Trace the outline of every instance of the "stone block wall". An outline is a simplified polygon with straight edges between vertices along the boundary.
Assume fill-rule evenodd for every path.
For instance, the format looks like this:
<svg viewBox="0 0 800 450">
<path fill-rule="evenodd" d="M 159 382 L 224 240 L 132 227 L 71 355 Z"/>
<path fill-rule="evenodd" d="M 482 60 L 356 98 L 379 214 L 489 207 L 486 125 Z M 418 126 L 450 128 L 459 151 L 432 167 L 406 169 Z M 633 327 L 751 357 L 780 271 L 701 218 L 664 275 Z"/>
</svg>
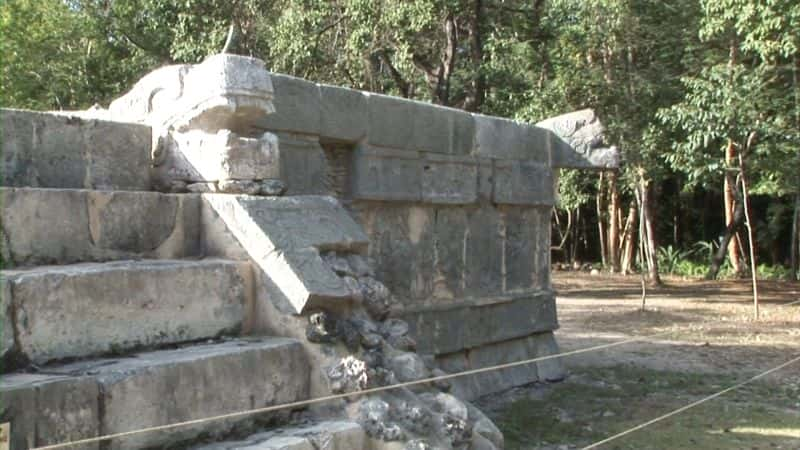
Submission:
<svg viewBox="0 0 800 450">
<path fill-rule="evenodd" d="M 563 159 L 558 153 L 570 150 L 552 132 L 535 126 L 409 100 L 319 84 L 284 75 L 272 74 L 276 112 L 258 123 L 259 128 L 279 135 L 283 177 L 288 187 L 287 195 L 308 194 L 335 195 L 345 204 L 370 237 L 369 255 L 376 263 L 377 275 L 400 301 L 392 315 L 408 320 L 421 352 L 436 358 L 441 365 L 454 371 L 518 360 L 521 353 L 530 356 L 557 351 L 551 333 L 557 326 L 554 297 L 549 280 L 550 215 L 554 199 L 553 161 Z M 523 368 L 501 378 L 519 383 L 560 376 L 558 367 Z M 497 390 L 493 379 L 476 377 L 457 386 L 469 397 Z"/>
<path fill-rule="evenodd" d="M 144 125 L 83 118 L 65 115 L 10 109 L 0 109 L 2 153 L 2 165 L 0 171 L 3 186 L 107 190 L 149 190 L 151 186 L 150 171 L 151 128 Z"/>
<path fill-rule="evenodd" d="M 554 167 L 569 159 L 571 148 L 547 129 L 500 118 L 485 116 L 400 98 L 317 84 L 285 75 L 271 74 L 276 112 L 257 119 L 255 132 L 273 132 L 279 139 L 281 175 L 288 188 L 286 195 L 334 195 L 344 204 L 369 237 L 369 256 L 375 261 L 376 277 L 385 283 L 399 301 L 392 314 L 408 321 L 420 351 L 438 360 L 446 369 L 471 368 L 516 360 L 515 355 L 557 351 L 551 333 L 557 326 L 554 297 L 549 280 L 550 211 L 554 202 Z M 151 190 L 151 129 L 147 126 L 3 109 L 3 172 L 6 186 L 38 186 L 44 188 Z M 187 239 L 173 241 L 171 230 L 178 228 L 195 231 L 199 225 L 183 220 L 162 229 L 152 227 L 152 252 L 141 255 L 123 251 L 113 240 L 110 250 L 92 248 L 91 257 L 191 256 L 198 252 Z M 472 396 L 496 390 L 491 381 L 470 383 L 463 395 Z M 7 259 L 23 264 L 40 256 L 12 247 Z M 557 376 L 558 370 L 528 369 L 528 381 Z M 194 203 L 181 200 L 179 211 L 195 211 Z M 142 209 L 164 209 L 165 204 L 142 204 Z M 178 202 L 178 198 L 153 196 L 153 200 Z M 84 254 L 75 254 L 74 262 L 87 260 Z M 13 197 L 13 189 L 3 193 Z"/>
</svg>

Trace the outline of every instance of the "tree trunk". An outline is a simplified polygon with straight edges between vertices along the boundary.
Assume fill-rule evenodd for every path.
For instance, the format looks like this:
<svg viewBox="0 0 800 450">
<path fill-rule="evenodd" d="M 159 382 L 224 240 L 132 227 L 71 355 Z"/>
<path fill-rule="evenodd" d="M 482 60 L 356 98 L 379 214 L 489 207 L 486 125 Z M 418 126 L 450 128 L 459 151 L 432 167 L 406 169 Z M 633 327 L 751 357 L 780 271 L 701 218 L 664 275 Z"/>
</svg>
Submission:
<svg viewBox="0 0 800 450">
<path fill-rule="evenodd" d="M 790 270 L 789 279 L 795 281 L 797 280 L 798 275 L 798 271 L 800 271 L 800 192 L 798 192 L 795 198 L 795 202 L 792 227 L 791 238 L 790 261 Z"/>
<path fill-rule="evenodd" d="M 800 184 L 800 179 L 799 177 L 796 184 L 797 194 L 796 192 L 791 237 L 790 260 L 790 272 L 789 279 L 797 281 L 798 275 L 798 271 L 800 271 Z M 800 52 L 794 54 L 793 82 L 795 105 L 795 118 L 796 126 L 800 131 Z M 798 162 L 800 162 L 800 149 L 798 149 Z"/>
<path fill-rule="evenodd" d="M 657 241 L 655 235 L 655 229 L 650 203 L 651 190 L 649 181 L 641 180 L 641 199 L 642 216 L 644 221 L 645 237 L 645 246 L 648 259 L 650 284 L 657 286 L 663 284 L 660 278 L 657 254 Z"/>
<path fill-rule="evenodd" d="M 716 279 L 719 271 L 724 261 L 728 246 L 734 235 L 741 227 L 744 221 L 744 213 L 743 202 L 740 194 L 737 190 L 737 198 L 735 202 L 735 207 L 732 215 L 732 219 L 726 226 L 720 246 L 712 258 L 711 264 L 705 278 L 708 280 Z"/>
<path fill-rule="evenodd" d="M 635 231 L 638 227 L 637 217 L 638 213 L 636 203 L 635 201 L 630 203 L 628 215 L 626 222 L 624 238 L 624 243 L 622 255 L 622 260 L 621 273 L 626 274 L 631 273 L 636 247 L 636 233 Z"/>
<path fill-rule="evenodd" d="M 486 83 L 486 78 L 482 70 L 484 52 L 482 35 L 483 36 L 482 24 L 484 15 L 483 8 L 483 0 L 475 0 L 473 3 L 473 14 L 468 25 L 468 31 L 470 39 L 470 54 L 472 66 L 475 73 L 471 82 L 471 91 L 468 95 L 463 108 L 468 111 L 479 111 L 485 101 Z"/>
<path fill-rule="evenodd" d="M 609 262 L 611 267 L 611 271 L 617 273 L 621 271 L 620 256 L 620 199 L 617 180 L 618 176 L 617 172 L 609 172 L 609 191 L 610 195 L 609 210 L 608 240 L 607 247 L 609 254 Z"/>
<path fill-rule="evenodd" d="M 724 197 L 725 219 L 726 227 L 730 224 L 733 219 L 734 213 L 735 193 L 734 195 L 735 183 L 735 177 L 731 171 L 727 170 L 725 174 L 724 183 Z M 730 239 L 727 249 L 728 256 L 732 267 L 737 277 L 741 275 L 742 271 L 741 262 L 741 252 L 740 239 Z M 729 140 L 725 155 L 726 167 L 731 168 L 735 162 L 736 154 L 733 141 Z"/>
<path fill-rule="evenodd" d="M 730 224 L 733 218 L 734 206 L 734 189 L 736 189 L 734 174 L 729 170 L 735 167 L 736 157 L 735 145 L 732 139 L 728 139 L 728 143 L 725 153 L 725 157 L 726 169 L 724 181 L 724 207 L 726 228 Z M 729 259 L 732 267 L 737 277 L 743 273 L 741 265 L 741 241 L 736 235 L 734 239 L 730 240 L 727 246 Z M 735 38 L 732 38 L 729 44 L 729 59 L 728 63 L 729 73 L 729 81 L 733 84 L 733 70 L 737 62 L 738 52 L 738 43 Z"/>
<path fill-rule="evenodd" d="M 580 206 L 575 211 L 575 231 L 574 231 L 569 259 L 569 263 L 572 264 L 576 259 L 577 255 L 578 247 L 582 238 L 584 237 L 582 232 L 581 221 Z"/>
<path fill-rule="evenodd" d="M 647 291 L 647 286 L 645 272 L 645 267 L 647 259 L 644 241 L 645 241 L 644 237 L 646 233 L 644 225 L 645 220 L 644 217 L 644 210 L 641 206 L 643 206 L 642 193 L 643 191 L 636 187 L 635 191 L 637 191 L 636 198 L 640 206 L 639 210 L 639 226 L 638 230 L 639 238 L 638 252 L 641 266 L 640 275 L 642 295 L 641 296 L 641 310 L 645 311 L 646 307 Z"/>
<path fill-rule="evenodd" d="M 605 213 L 606 209 L 605 205 L 604 184 L 604 172 L 601 172 L 599 177 L 598 186 L 598 190 L 596 199 L 597 207 L 597 216 L 600 247 L 602 266 L 607 267 L 608 262 L 607 242 L 606 237 L 607 237 L 605 221 Z"/>
</svg>

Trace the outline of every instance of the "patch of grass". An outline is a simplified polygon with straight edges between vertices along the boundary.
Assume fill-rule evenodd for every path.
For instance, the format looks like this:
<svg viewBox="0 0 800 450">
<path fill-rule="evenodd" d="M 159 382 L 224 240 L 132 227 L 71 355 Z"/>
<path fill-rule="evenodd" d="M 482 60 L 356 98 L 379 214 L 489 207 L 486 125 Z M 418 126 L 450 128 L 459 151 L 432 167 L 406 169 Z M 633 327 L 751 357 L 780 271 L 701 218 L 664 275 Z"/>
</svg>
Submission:
<svg viewBox="0 0 800 450">
<path fill-rule="evenodd" d="M 493 418 L 504 433 L 507 449 L 531 449 L 562 445 L 581 447 L 632 427 L 734 384 L 748 376 L 714 375 L 658 371 L 620 366 L 611 368 L 580 369 L 564 382 L 548 387 L 544 396 L 519 400 L 508 405 Z M 671 418 L 606 445 L 607 449 L 706 449 L 773 448 L 800 449 L 800 413 L 798 391 L 792 388 L 786 389 L 763 383 L 754 383 Z"/>
</svg>

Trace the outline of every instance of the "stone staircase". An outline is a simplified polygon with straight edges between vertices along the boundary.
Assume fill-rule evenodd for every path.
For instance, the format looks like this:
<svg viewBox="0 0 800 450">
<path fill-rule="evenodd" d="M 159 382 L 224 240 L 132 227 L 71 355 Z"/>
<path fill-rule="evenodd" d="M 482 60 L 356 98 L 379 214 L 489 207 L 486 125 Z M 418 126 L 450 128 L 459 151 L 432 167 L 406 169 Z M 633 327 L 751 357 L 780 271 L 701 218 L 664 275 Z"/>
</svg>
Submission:
<svg viewBox="0 0 800 450">
<path fill-rule="evenodd" d="M 426 386 L 361 395 L 357 391 L 558 352 L 551 331 L 558 326 L 549 278 L 549 220 L 553 197 L 553 167 L 581 166 L 585 158 L 571 159 L 571 148 L 544 129 L 400 99 L 321 85 L 267 72 L 263 60 L 221 53 L 195 65 L 166 66 L 147 75 L 107 109 L 58 114 L 1 110 L 0 222 L 0 327 L 0 427 L 10 422 L 12 449 L 24 449 L 193 421 L 190 425 L 123 436 L 70 448 L 95 449 L 267 449 L 298 450 L 503 449 L 503 435 L 484 414 L 464 400 L 537 380 L 557 380 L 564 371 L 554 362 Z M 341 393 L 337 401 L 304 409 L 196 420 Z"/>
<path fill-rule="evenodd" d="M 288 429 L 258 433 L 247 437 L 243 439 L 194 447 L 194 450 L 341 450 L 363 449 L 368 441 L 362 428 L 357 423 L 346 421 L 326 421 L 315 424 L 302 425 Z"/>
<path fill-rule="evenodd" d="M 114 128 L 107 122 L 3 111 L 5 135 L 2 198 L 3 267 L 0 284 L 3 313 L 2 336 L 3 375 L 0 379 L 0 422 L 11 422 L 11 448 L 17 450 L 128 431 L 306 399 L 309 394 L 309 363 L 300 342 L 291 338 L 244 335 L 248 313 L 253 307 L 253 271 L 248 261 L 221 258 L 204 248 L 201 223 L 201 195 L 152 193 L 131 182 L 130 173 L 148 174 L 149 158 L 130 156 L 150 152 L 149 127 L 126 125 Z M 98 449 L 130 449 L 187 446 L 266 429 L 287 419 L 287 413 L 251 416 L 72 447 Z M 300 448 L 312 438 L 341 443 L 324 448 L 353 448 L 335 427 L 321 437 L 312 429 L 307 433 L 254 437 L 251 442 L 270 442 L 254 448 Z M 112 128 L 118 140 L 58 140 L 54 137 L 94 135 L 98 128 Z M 58 167 L 62 161 L 61 171 L 20 167 L 33 160 L 41 167 Z M 96 184 L 91 174 L 94 167 L 103 167 L 102 183 Z M 344 426 L 342 433 L 349 436 L 357 432 Z M 119 168 L 118 161 L 138 165 Z"/>
</svg>

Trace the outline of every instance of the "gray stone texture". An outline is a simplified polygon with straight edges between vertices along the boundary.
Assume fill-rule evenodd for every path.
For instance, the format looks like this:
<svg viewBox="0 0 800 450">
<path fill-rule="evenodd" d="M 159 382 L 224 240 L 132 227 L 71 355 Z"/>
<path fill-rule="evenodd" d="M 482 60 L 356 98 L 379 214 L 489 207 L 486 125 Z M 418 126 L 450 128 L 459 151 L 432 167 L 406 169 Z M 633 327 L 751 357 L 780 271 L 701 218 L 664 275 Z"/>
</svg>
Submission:
<svg viewBox="0 0 800 450">
<path fill-rule="evenodd" d="M 531 247 L 533 256 L 533 278 L 531 287 L 535 289 L 551 290 L 550 275 L 550 248 L 551 244 L 549 231 L 551 224 L 551 209 L 546 207 L 540 207 L 538 208 L 528 209 L 523 212 L 523 221 L 529 228 L 532 243 Z"/>
<path fill-rule="evenodd" d="M 419 104 L 402 98 L 370 93 L 368 97 L 369 118 L 368 141 L 370 145 L 398 149 L 413 149 L 412 141 L 413 137 L 414 115 Z"/>
<path fill-rule="evenodd" d="M 432 227 L 433 219 L 432 212 L 428 208 L 394 204 L 372 203 L 354 205 L 354 209 L 369 238 L 369 256 L 375 260 L 377 278 L 387 285 L 396 296 L 411 301 L 428 295 L 431 291 L 430 283 L 432 272 L 433 256 Z"/>
<path fill-rule="evenodd" d="M 474 121 L 471 115 L 463 111 L 411 100 L 377 94 L 368 94 L 369 120 L 368 141 L 371 145 L 396 149 L 403 149 L 434 153 L 458 155 L 468 155 L 473 149 Z"/>
<path fill-rule="evenodd" d="M 150 186 L 150 173 L 151 128 L 147 126 L 20 110 L 0 109 L 2 120 L 2 186 L 27 186 L 53 188 L 81 188 L 105 190 L 148 190 Z"/>
<path fill-rule="evenodd" d="M 470 240 L 468 221 L 470 212 L 460 207 L 451 207 L 436 209 L 434 231 L 435 235 L 434 256 L 434 295 L 435 299 L 444 298 L 454 299 L 466 295 L 466 274 L 465 259 Z"/>
<path fill-rule="evenodd" d="M 605 142 L 605 129 L 593 109 L 585 109 L 549 118 L 536 124 L 536 126 L 552 131 L 550 142 L 551 160 L 552 168 L 607 169 L 620 167 L 620 155 L 616 148 L 607 146 Z"/>
<path fill-rule="evenodd" d="M 312 82 L 287 75 L 271 73 L 270 75 L 275 92 L 274 104 L 275 108 L 274 113 L 264 117 L 255 124 L 257 128 L 267 131 L 282 131 L 305 134 L 318 135 L 320 131 L 321 107 L 319 86 Z"/>
<path fill-rule="evenodd" d="M 344 421 L 327 421 L 254 434 L 242 440 L 222 442 L 193 448 L 195 450 L 357 450 L 368 449 L 365 445 L 365 434 L 359 423 Z"/>
<path fill-rule="evenodd" d="M 453 132 L 453 119 L 455 111 L 448 108 L 438 107 L 431 105 L 415 103 L 411 103 L 412 107 L 412 127 L 409 131 L 413 131 L 407 135 L 411 139 L 409 143 L 408 148 L 421 151 L 439 153 L 451 153 L 450 148 L 450 143 Z"/>
<path fill-rule="evenodd" d="M 132 258 L 180 258 L 200 255 L 199 238 L 200 198 L 194 195 L 170 195 L 151 192 L 74 190 L 70 189 L 0 188 L 0 204 L 4 205 L 0 213 L 2 230 L 7 238 L 8 265 L 24 266 L 50 264 L 62 264 Z"/>
<path fill-rule="evenodd" d="M 320 137 L 333 141 L 354 143 L 359 142 L 366 137 L 369 121 L 367 99 L 368 94 L 357 90 L 327 85 L 319 85 L 321 100 L 321 112 Z"/>
<path fill-rule="evenodd" d="M 308 366 L 300 343 L 290 339 L 271 338 L 263 340 L 250 339 L 137 354 L 133 357 L 82 362 L 48 368 L 48 375 L 19 374 L 4 376 L 0 384 L 0 393 L 12 408 L 6 408 L 6 418 L 19 425 L 20 442 L 44 444 L 104 434 L 111 434 L 301 400 L 308 397 Z M 193 439 L 200 434 L 223 433 L 239 422 L 253 420 L 253 416 L 179 428 L 171 432 L 145 433 L 111 441 L 101 448 L 118 449 L 137 449 L 174 443 Z"/>
<path fill-rule="evenodd" d="M 481 207 L 410 205 L 395 203 L 357 202 L 351 207 L 370 238 L 369 254 L 375 260 L 377 275 L 399 297 L 409 304 L 425 303 L 442 304 L 448 299 L 467 298 L 488 298 L 538 289 L 549 289 L 549 207 L 523 208 L 509 205 L 496 208 L 486 205 Z"/>
<path fill-rule="evenodd" d="M 486 116 L 475 114 L 474 118 L 475 122 L 475 146 L 474 153 L 479 156 L 507 160 L 523 160 L 545 164 L 549 164 L 550 160 L 548 145 L 548 139 L 549 131 L 531 125 L 502 118 Z"/>
<path fill-rule="evenodd" d="M 229 129 L 238 132 L 245 132 L 251 128 L 253 122 L 274 110 L 272 102 L 273 89 L 269 75 L 262 60 L 254 58 L 226 53 L 211 55 L 199 64 L 169 65 L 152 71 L 137 82 L 129 92 L 112 102 L 108 110 L 96 108 L 81 112 L 82 116 L 108 118 L 119 121 L 145 123 L 154 127 L 160 137 L 170 129 L 182 132 L 191 129 L 203 129 L 212 133 L 222 129 Z"/>
<path fill-rule="evenodd" d="M 274 285 L 273 297 L 281 297 L 288 302 L 287 306 L 297 314 L 314 304 L 336 300 L 349 300 L 353 295 L 345 284 L 320 257 L 319 251 L 339 251 L 364 253 L 369 240 L 360 227 L 333 197 L 311 196 L 281 197 L 259 197 L 216 194 L 203 194 L 203 216 L 207 228 L 215 231 L 207 245 L 215 248 L 232 237 L 238 242 L 238 246 L 247 251 L 257 270 L 264 272 Z"/>
<path fill-rule="evenodd" d="M 456 302 L 432 306 L 407 307 L 397 315 L 407 321 L 411 328 L 411 334 L 417 342 L 419 351 L 426 354 L 443 354 L 526 336 L 531 334 L 553 330 L 557 328 L 555 301 L 552 293 L 540 292 L 517 297 L 496 300 L 492 302 L 479 300 Z"/>
<path fill-rule="evenodd" d="M 160 179 L 171 181 L 178 180 L 191 183 L 226 180 L 259 180 L 280 178 L 280 161 L 277 137 L 269 132 L 256 137 L 241 136 L 228 130 L 221 130 L 216 133 L 209 133 L 199 130 L 193 130 L 185 133 L 174 133 L 168 137 L 172 140 L 169 151 L 165 152 L 164 157 L 159 159 L 155 171 Z"/>
<path fill-rule="evenodd" d="M 281 157 L 281 175 L 288 188 L 285 195 L 324 195 L 328 193 L 328 187 L 326 183 L 326 175 L 329 169 L 329 165 L 324 152 L 317 138 L 295 134 L 279 132 L 277 133 Z"/>
<path fill-rule="evenodd" d="M 490 344 L 470 349 L 437 356 L 436 362 L 446 372 L 457 372 L 482 368 L 556 354 L 559 352 L 552 332 L 542 332 L 527 336 Z M 539 381 L 557 381 L 564 378 L 565 370 L 560 359 L 549 359 L 528 364 L 452 379 L 452 392 L 462 398 L 469 400 L 496 393 L 515 387 Z"/>
<path fill-rule="evenodd" d="M 417 152 L 398 150 L 362 145 L 355 150 L 353 157 L 352 195 L 355 200 L 420 201 L 422 197 L 422 168 L 423 164 Z"/>
<path fill-rule="evenodd" d="M 553 205 L 555 200 L 553 170 L 547 165 L 528 160 L 514 161 L 496 160 L 494 166 L 494 173 L 493 198 L 495 203 L 502 204 L 525 205 Z"/>
<path fill-rule="evenodd" d="M 107 263 L 90 263 L 62 266 L 44 266 L 29 270 L 1 272 L 10 288 L 15 317 L 17 344 L 21 352 L 34 363 L 40 364 L 51 360 L 103 354 L 136 348 L 190 341 L 238 331 L 242 323 L 243 313 L 249 302 L 245 278 L 250 276 L 249 264 L 218 260 L 183 261 L 151 260 L 147 261 L 123 261 Z"/>
<path fill-rule="evenodd" d="M 530 234 L 539 228 L 531 227 L 527 222 L 528 216 L 519 208 L 507 208 L 503 211 L 504 231 L 504 240 L 503 251 L 505 291 L 513 291 L 529 289 L 533 284 L 533 277 L 536 269 L 534 260 L 535 242 L 536 237 Z"/>
<path fill-rule="evenodd" d="M 13 312 L 11 308 L 11 286 L 6 277 L 0 277 L 0 313 L 2 316 L 0 319 L 0 362 L 4 359 L 14 347 L 15 342 L 12 318 Z"/>
<path fill-rule="evenodd" d="M 493 200 L 494 174 L 494 161 L 490 158 L 484 158 L 480 157 L 476 158 L 478 166 L 478 198 L 481 203 L 491 203 Z"/>
<path fill-rule="evenodd" d="M 368 238 L 337 200 L 331 197 L 317 196 L 270 197 L 263 198 L 242 195 L 203 194 L 204 207 L 211 207 L 219 213 L 225 212 L 233 214 L 242 219 L 238 227 L 243 235 L 249 232 L 257 233 L 269 247 L 261 247 L 258 251 L 269 252 L 273 249 L 284 251 L 316 248 L 321 251 L 330 250 L 339 250 L 347 252 L 363 252 L 368 244 Z"/>
<path fill-rule="evenodd" d="M 475 159 L 468 157 L 457 157 L 433 154 L 427 154 L 422 161 L 422 202 L 445 204 L 470 204 L 476 202 L 478 190 L 478 166 Z"/>
<path fill-rule="evenodd" d="M 464 255 L 464 281 L 465 291 L 472 296 L 488 296 L 495 295 L 503 291 L 503 259 L 504 231 L 502 218 L 496 209 L 486 206 L 468 213 Z"/>
<path fill-rule="evenodd" d="M 454 155 L 467 155 L 471 153 L 475 147 L 476 122 L 473 114 L 471 114 L 458 110 L 448 109 L 452 122 L 452 134 L 450 144 L 450 153 Z"/>
<path fill-rule="evenodd" d="M 0 399 L 1 411 L 0 422 L 10 422 L 11 426 L 10 448 L 15 450 L 32 448 L 40 446 L 93 437 L 101 433 L 98 399 L 99 385 L 89 376 L 69 376 L 57 374 L 53 375 L 20 373 L 5 375 L 0 379 Z M 98 443 L 72 447 L 83 450 L 95 450 L 100 448 Z"/>
</svg>

